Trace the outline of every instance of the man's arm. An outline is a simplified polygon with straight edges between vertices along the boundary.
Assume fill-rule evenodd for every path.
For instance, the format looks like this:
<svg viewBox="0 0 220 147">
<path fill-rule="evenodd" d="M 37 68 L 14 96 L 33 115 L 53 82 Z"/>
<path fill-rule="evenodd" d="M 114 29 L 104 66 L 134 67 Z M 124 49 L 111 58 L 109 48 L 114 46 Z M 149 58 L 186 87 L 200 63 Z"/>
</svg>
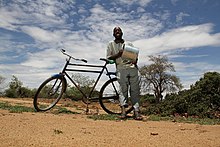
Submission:
<svg viewBox="0 0 220 147">
<path fill-rule="evenodd" d="M 123 52 L 123 50 L 118 50 L 120 51 L 116 54 L 112 55 L 109 57 L 107 58 L 111 60 L 115 60 L 120 57 L 121 57 L 121 56 Z"/>
<path fill-rule="evenodd" d="M 111 42 L 108 44 L 107 51 L 107 58 L 111 60 L 115 60 L 120 57 L 122 56 L 123 50 L 124 49 L 119 50 L 119 52 L 117 53 L 114 52 L 112 47 Z"/>
</svg>

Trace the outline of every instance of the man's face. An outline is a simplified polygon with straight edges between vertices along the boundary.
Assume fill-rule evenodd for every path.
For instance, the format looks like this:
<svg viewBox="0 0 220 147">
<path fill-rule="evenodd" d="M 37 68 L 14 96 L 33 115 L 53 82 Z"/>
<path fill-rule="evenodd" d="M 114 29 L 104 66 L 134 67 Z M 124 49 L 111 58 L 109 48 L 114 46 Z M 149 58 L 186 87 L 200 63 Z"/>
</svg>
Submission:
<svg viewBox="0 0 220 147">
<path fill-rule="evenodd" d="M 117 27 L 115 27 L 113 32 L 113 36 L 117 39 L 122 39 L 122 35 L 123 35 L 121 28 Z"/>
</svg>

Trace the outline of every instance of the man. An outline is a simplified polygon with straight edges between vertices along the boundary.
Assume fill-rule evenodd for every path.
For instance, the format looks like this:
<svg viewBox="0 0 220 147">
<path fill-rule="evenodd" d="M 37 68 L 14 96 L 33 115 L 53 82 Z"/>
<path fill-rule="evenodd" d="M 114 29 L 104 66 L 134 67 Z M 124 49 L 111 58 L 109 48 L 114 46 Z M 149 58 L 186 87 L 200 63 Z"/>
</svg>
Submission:
<svg viewBox="0 0 220 147">
<path fill-rule="evenodd" d="M 125 109 L 127 106 L 128 94 L 128 90 L 130 91 L 131 101 L 134 108 L 134 119 L 139 120 L 143 119 L 142 118 L 140 114 L 139 107 L 139 98 L 140 92 L 139 83 L 138 72 L 137 63 L 137 59 L 134 61 L 127 60 L 127 59 L 122 57 L 123 53 L 124 46 L 126 45 L 133 46 L 132 43 L 126 42 L 123 38 L 122 40 L 123 33 L 121 28 L 116 26 L 113 30 L 113 35 L 115 38 L 113 41 L 109 42 L 108 46 L 107 47 L 107 58 L 111 60 L 114 60 L 116 64 L 117 76 L 119 80 L 120 87 L 123 94 L 119 99 L 121 107 L 121 118 L 126 118 L 126 113 Z"/>
</svg>

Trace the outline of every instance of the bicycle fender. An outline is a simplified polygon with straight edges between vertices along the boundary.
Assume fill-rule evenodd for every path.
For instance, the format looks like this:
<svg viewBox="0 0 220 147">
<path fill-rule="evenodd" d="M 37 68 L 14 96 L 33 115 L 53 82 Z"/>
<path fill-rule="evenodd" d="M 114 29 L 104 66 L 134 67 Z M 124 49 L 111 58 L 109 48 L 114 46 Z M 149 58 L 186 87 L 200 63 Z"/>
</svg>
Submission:
<svg viewBox="0 0 220 147">
<path fill-rule="evenodd" d="M 55 74 L 51 76 L 55 78 L 60 78 L 65 77 L 61 74 Z"/>
<path fill-rule="evenodd" d="M 67 87 L 67 81 L 63 74 L 59 74 L 61 73 L 57 74 L 55 74 L 51 76 L 55 78 L 59 78 L 63 79 L 65 86 L 64 93 L 66 91 Z"/>
</svg>

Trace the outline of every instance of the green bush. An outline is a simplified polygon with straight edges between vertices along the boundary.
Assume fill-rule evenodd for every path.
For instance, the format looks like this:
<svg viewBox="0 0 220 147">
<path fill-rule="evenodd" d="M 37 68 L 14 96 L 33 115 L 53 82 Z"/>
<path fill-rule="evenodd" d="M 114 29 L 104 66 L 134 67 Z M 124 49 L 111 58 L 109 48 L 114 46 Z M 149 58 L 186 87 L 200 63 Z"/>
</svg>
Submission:
<svg viewBox="0 0 220 147">
<path fill-rule="evenodd" d="M 162 116 L 167 116 L 177 114 L 181 115 L 185 115 L 187 112 L 187 115 L 192 116 L 196 116 L 202 118 L 218 118 L 220 115 L 220 74 L 216 72 L 207 72 L 209 73 L 205 73 L 203 78 L 202 78 L 193 85 L 191 87 L 189 90 L 183 90 L 176 94 L 168 94 L 162 102 L 156 105 L 157 104 L 152 104 L 146 108 L 145 107 L 144 113 L 149 115 L 150 114 L 158 114 Z"/>
</svg>

